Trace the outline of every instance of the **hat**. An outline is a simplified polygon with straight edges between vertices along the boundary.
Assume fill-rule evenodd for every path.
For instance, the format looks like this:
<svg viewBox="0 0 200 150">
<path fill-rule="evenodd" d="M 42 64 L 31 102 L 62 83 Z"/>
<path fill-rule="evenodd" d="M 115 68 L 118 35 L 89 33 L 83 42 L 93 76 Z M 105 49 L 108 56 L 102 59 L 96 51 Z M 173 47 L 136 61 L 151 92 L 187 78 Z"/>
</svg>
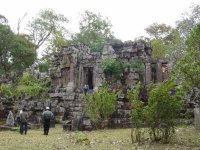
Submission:
<svg viewBox="0 0 200 150">
<path fill-rule="evenodd" d="M 49 110 L 49 107 L 46 107 L 46 110 Z"/>
</svg>

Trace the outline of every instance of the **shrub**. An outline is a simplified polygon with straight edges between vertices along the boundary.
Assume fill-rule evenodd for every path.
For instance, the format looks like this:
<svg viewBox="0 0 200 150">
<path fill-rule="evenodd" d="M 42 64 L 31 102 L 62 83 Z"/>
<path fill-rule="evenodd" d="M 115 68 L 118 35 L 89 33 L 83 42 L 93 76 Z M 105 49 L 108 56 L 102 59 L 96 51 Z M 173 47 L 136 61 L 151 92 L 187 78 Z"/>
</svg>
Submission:
<svg viewBox="0 0 200 150">
<path fill-rule="evenodd" d="M 49 64 L 47 63 L 39 63 L 38 65 L 40 73 L 41 72 L 48 72 L 49 66 Z"/>
<path fill-rule="evenodd" d="M 145 117 L 149 126 L 150 126 L 151 132 L 150 132 L 154 141 L 158 141 L 161 140 L 165 143 L 169 143 L 170 138 L 175 132 L 175 126 L 177 122 L 177 118 L 181 107 L 182 101 L 181 103 L 182 95 L 181 91 L 182 92 L 173 82 L 169 81 L 165 81 L 163 82 L 158 84 L 153 88 L 150 90 L 149 95 L 148 105 L 146 106 L 144 111 L 145 113 Z"/>
<path fill-rule="evenodd" d="M 121 68 L 122 70 L 120 62 L 113 58 L 108 58 L 110 57 L 103 59 L 101 63 L 101 67 L 102 67 L 104 73 L 110 75 L 114 75 L 116 79 L 119 79 L 121 72 Z"/>
<path fill-rule="evenodd" d="M 140 75 L 143 75 L 144 73 L 145 68 L 144 64 L 141 59 L 134 59 L 136 60 L 131 60 L 128 62 L 124 64 L 124 68 L 129 68 L 127 69 L 133 68 L 135 71 L 136 72 Z"/>
<path fill-rule="evenodd" d="M 108 86 L 104 86 L 99 89 L 100 90 L 95 91 L 92 93 L 85 96 L 86 102 L 86 106 L 85 111 L 86 113 L 94 123 L 102 122 L 108 119 L 110 116 L 115 110 L 116 103 L 116 99 L 117 93 L 108 88 Z"/>
<path fill-rule="evenodd" d="M 131 117 L 130 115 L 131 120 L 134 124 L 135 128 L 135 139 L 133 133 L 133 127 L 131 130 L 131 135 L 132 143 L 134 142 L 134 138 L 138 143 L 142 142 L 142 138 L 144 137 L 143 135 L 142 126 L 144 123 L 144 119 L 145 117 L 143 111 L 144 107 L 144 103 L 140 100 L 140 96 L 139 95 L 141 86 L 140 82 L 139 82 L 136 87 L 129 90 L 128 91 L 128 98 L 130 102 L 132 107 L 131 112 Z"/>
<path fill-rule="evenodd" d="M 10 86 L 7 84 L 1 84 L 0 87 L 0 95 L 8 97 L 7 96 L 9 97 L 10 95 L 11 97 L 12 93 Z"/>
<path fill-rule="evenodd" d="M 16 87 L 14 85 L 6 84 L 1 84 L 0 87 L 0 96 L 4 97 L 8 97 L 6 98 L 16 95 L 18 95 L 18 91 Z"/>
<path fill-rule="evenodd" d="M 19 79 L 18 84 L 18 90 L 21 92 L 23 92 L 33 97 L 35 97 L 39 96 L 39 95 L 43 90 L 43 88 L 42 83 L 41 83 L 32 75 L 26 72 L 25 72 L 21 78 Z"/>
</svg>

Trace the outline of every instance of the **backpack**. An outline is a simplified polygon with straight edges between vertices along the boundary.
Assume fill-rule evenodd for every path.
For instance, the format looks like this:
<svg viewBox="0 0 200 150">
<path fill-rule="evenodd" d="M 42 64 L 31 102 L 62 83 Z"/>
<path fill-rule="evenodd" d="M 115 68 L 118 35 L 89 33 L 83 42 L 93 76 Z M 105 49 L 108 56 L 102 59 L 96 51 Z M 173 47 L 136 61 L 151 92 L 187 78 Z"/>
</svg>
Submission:
<svg viewBox="0 0 200 150">
<path fill-rule="evenodd" d="M 51 119 L 51 115 L 52 117 L 51 112 L 47 111 L 45 112 L 44 113 L 44 119 L 46 120 Z"/>
</svg>

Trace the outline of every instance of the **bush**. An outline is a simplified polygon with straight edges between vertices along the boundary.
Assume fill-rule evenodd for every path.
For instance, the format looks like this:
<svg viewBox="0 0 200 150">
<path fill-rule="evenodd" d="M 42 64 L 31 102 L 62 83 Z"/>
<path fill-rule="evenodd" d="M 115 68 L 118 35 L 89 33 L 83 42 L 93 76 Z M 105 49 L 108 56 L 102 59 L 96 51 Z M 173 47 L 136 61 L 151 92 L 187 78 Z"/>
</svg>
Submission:
<svg viewBox="0 0 200 150">
<path fill-rule="evenodd" d="M 122 70 L 120 62 L 113 58 L 108 58 L 110 57 L 103 59 L 101 63 L 101 65 L 103 72 L 107 75 L 114 75 L 116 79 L 119 79 L 120 75 Z"/>
<path fill-rule="evenodd" d="M 33 97 L 35 97 L 39 96 L 41 92 L 45 89 L 43 86 L 43 84 L 32 75 L 26 72 L 25 72 L 21 78 L 19 79 L 18 84 L 18 89 L 19 91 L 27 94 Z"/>
<path fill-rule="evenodd" d="M 136 72 L 140 75 L 143 75 L 144 73 L 145 68 L 144 64 L 141 59 L 136 59 L 134 60 L 130 60 L 129 62 L 125 63 L 123 67 L 126 68 L 131 69 L 129 68 L 133 68 L 135 71 Z"/>
<path fill-rule="evenodd" d="M 86 102 L 86 106 L 85 111 L 86 113 L 94 123 L 97 123 L 102 122 L 108 119 L 110 116 L 115 110 L 117 95 L 118 94 L 107 87 L 109 86 L 104 86 L 99 89 L 100 90 L 95 91 L 92 93 L 85 96 Z"/>
<path fill-rule="evenodd" d="M 175 132 L 175 126 L 177 122 L 177 118 L 181 107 L 182 101 L 181 103 L 182 95 L 182 94 L 180 90 L 173 82 L 169 81 L 165 81 L 163 82 L 158 84 L 153 88 L 150 90 L 149 95 L 148 105 L 146 106 L 144 111 L 147 122 L 151 129 L 151 134 L 154 141 L 157 141 L 162 140 L 162 142 L 167 143 L 169 142 L 170 138 Z"/>
<path fill-rule="evenodd" d="M 134 124 L 135 128 L 135 139 L 133 133 L 133 127 L 131 130 L 131 134 L 132 144 L 135 141 L 139 143 L 142 142 L 142 138 L 144 137 L 143 135 L 142 126 L 144 123 L 144 115 L 143 111 L 144 107 L 144 103 L 141 101 L 139 96 L 141 84 L 139 82 L 136 87 L 137 88 L 133 88 L 129 90 L 128 91 L 128 98 L 130 102 L 132 107 L 131 112 L 131 117 L 130 115 L 131 120 Z"/>
<path fill-rule="evenodd" d="M 1 84 L 0 87 L 0 96 L 4 97 L 8 97 L 7 98 L 15 95 L 19 95 L 18 94 L 17 88 L 13 85 L 7 84 Z"/>
<path fill-rule="evenodd" d="M 42 72 L 48 72 L 49 66 L 49 64 L 47 63 L 39 63 L 38 68 L 39 66 L 39 71 Z"/>
</svg>

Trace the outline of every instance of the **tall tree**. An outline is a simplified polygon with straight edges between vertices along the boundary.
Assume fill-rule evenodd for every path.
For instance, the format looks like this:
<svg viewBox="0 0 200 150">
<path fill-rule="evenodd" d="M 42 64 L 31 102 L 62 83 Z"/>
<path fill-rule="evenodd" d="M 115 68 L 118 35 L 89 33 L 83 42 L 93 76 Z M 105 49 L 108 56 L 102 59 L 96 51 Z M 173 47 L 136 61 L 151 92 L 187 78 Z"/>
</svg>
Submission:
<svg viewBox="0 0 200 150">
<path fill-rule="evenodd" d="M 53 34 L 60 30 L 64 28 L 64 24 L 68 22 L 67 18 L 61 14 L 57 14 L 51 9 L 45 9 L 47 10 L 42 10 L 36 18 L 32 18 L 34 19 L 32 21 L 28 23 L 28 27 L 29 35 L 34 44 L 38 47 L 35 47 L 38 49 L 53 36 Z"/>
<path fill-rule="evenodd" d="M 181 19 L 177 21 L 177 27 L 180 33 L 181 37 L 183 37 L 183 39 L 186 39 L 189 34 L 191 29 L 198 23 L 200 22 L 200 5 L 196 4 L 194 4 L 189 8 L 191 9 L 183 14 Z"/>
<path fill-rule="evenodd" d="M 175 78 L 179 80 L 178 81 L 184 85 L 187 85 L 191 90 L 192 88 L 194 92 L 196 96 L 195 96 L 194 100 L 197 100 L 200 107 L 200 99 L 195 99 L 199 96 L 200 98 L 200 33 L 200 23 L 199 23 L 192 29 L 186 41 L 187 49 L 183 54 L 183 55 L 177 63 L 174 70 Z M 198 93 L 195 92 L 197 91 Z"/>
<path fill-rule="evenodd" d="M 8 25 L 2 25 L 0 24 L 0 68 L 0 74 L 5 74 L 10 72 L 11 71 L 22 71 L 34 62 L 36 57 L 36 53 L 34 49 L 34 44 L 29 41 L 26 37 L 26 36 L 15 35 Z"/>
<path fill-rule="evenodd" d="M 195 26 L 194 26 L 190 33 L 190 34 L 187 38 L 186 43 L 189 49 L 192 49 L 200 51 L 200 23 L 199 23 Z"/>
<path fill-rule="evenodd" d="M 153 49 L 152 53 L 152 57 L 157 60 L 158 59 L 162 59 L 166 56 L 169 45 L 170 44 L 172 43 L 172 38 L 171 40 L 173 28 L 172 27 L 165 24 L 163 24 L 153 23 L 153 24 L 149 26 L 145 29 L 146 31 L 149 35 L 151 39 L 151 45 Z"/>
<path fill-rule="evenodd" d="M 66 36 L 67 34 L 65 30 L 63 31 L 58 31 L 54 32 L 52 38 L 49 40 L 48 41 L 49 43 L 44 51 L 42 55 L 41 62 L 43 64 L 48 64 L 48 66 L 51 65 L 52 59 L 53 59 L 55 54 L 61 50 L 62 46 L 66 46 L 70 44 L 71 42 L 71 40 L 68 40 Z"/>
<path fill-rule="evenodd" d="M 0 67 L 1 65 L 0 69 L 0 73 L 6 73 L 10 70 L 11 62 L 9 60 L 10 56 L 11 58 L 10 51 L 12 48 L 12 44 L 14 40 L 14 34 L 11 30 L 9 26 L 5 25 L 1 25 L 0 23 Z"/>
<path fill-rule="evenodd" d="M 74 41 L 83 43 L 87 45 L 91 48 L 92 51 L 101 51 L 106 40 L 114 38 L 113 33 L 111 30 L 112 25 L 111 25 L 110 21 L 106 18 L 103 18 L 100 14 L 96 14 L 92 12 L 88 11 L 84 11 L 86 12 L 82 15 L 82 19 L 79 24 L 80 25 L 79 30 L 80 28 L 80 32 L 76 34 L 75 35 L 73 38 Z"/>
<path fill-rule="evenodd" d="M 152 57 L 157 60 L 160 59 L 165 59 L 169 60 L 175 63 L 185 49 L 185 45 L 180 36 L 180 34 L 178 30 L 169 26 L 165 24 L 160 24 L 154 23 L 145 29 L 148 34 L 150 35 L 151 39 L 151 45 L 153 49 L 152 53 Z"/>
<path fill-rule="evenodd" d="M 15 38 L 15 40 L 13 44 L 13 48 L 12 48 L 10 61 L 12 62 L 12 70 L 21 71 L 22 71 L 34 63 L 36 59 L 36 56 L 35 45 L 29 41 L 26 35 L 16 35 Z"/>
<path fill-rule="evenodd" d="M 154 23 L 152 24 L 145 29 L 148 34 L 149 34 L 151 38 L 156 39 L 161 39 L 167 36 L 171 33 L 172 27 L 165 24 L 162 24 Z"/>
</svg>

